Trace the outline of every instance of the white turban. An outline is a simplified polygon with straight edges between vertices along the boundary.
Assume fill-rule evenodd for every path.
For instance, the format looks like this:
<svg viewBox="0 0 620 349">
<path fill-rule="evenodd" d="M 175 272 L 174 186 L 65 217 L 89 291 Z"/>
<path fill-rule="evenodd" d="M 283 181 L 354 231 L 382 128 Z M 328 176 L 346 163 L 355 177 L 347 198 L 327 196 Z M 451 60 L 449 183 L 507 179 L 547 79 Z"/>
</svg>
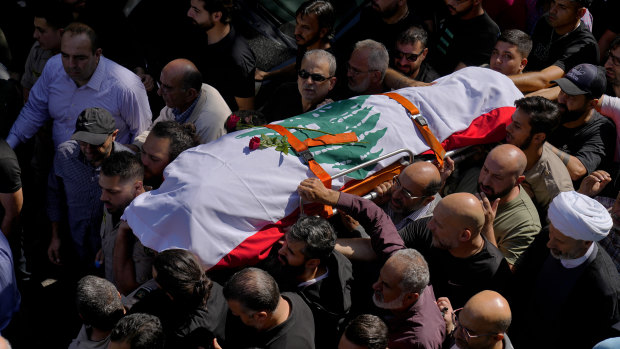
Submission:
<svg viewBox="0 0 620 349">
<path fill-rule="evenodd" d="M 556 228 L 563 234 L 574 239 L 588 241 L 598 241 L 606 237 L 613 225 L 612 219 L 610 215 L 603 205 L 588 196 L 572 191 L 562 192 L 555 197 L 549 206 L 548 213 L 548 217 L 552 224 Z"/>
</svg>

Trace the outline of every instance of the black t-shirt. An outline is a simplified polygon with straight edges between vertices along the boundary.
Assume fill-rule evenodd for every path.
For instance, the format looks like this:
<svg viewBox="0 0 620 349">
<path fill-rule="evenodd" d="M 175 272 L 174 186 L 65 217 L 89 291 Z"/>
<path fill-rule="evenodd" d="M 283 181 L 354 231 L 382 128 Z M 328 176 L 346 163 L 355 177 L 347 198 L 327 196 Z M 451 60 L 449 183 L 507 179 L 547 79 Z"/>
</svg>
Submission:
<svg viewBox="0 0 620 349">
<path fill-rule="evenodd" d="M 290 311 L 288 319 L 279 325 L 266 331 L 259 331 L 242 323 L 239 317 L 231 314 L 227 315 L 226 330 L 226 346 L 222 345 L 223 348 L 231 349 L 240 348 L 256 348 L 275 349 L 298 348 L 303 349 L 308 348 L 315 349 L 314 340 L 315 330 L 312 312 L 301 297 L 294 293 L 284 292 L 280 295 L 290 304 Z"/>
<path fill-rule="evenodd" d="M 16 155 L 9 145 L 2 139 L 0 139 L 0 193 L 14 193 L 20 189 L 22 185 L 20 176 L 21 172 Z"/>
<path fill-rule="evenodd" d="M 563 126 L 558 127 L 548 138 L 549 143 L 561 150 L 579 159 L 586 169 L 588 174 L 599 168 L 603 164 L 612 163 L 615 150 L 616 129 L 613 122 L 607 118 L 594 111 L 590 120 L 582 126 L 575 128 L 567 128 Z"/>
<path fill-rule="evenodd" d="M 594 37 L 582 22 L 574 31 L 561 36 L 556 34 L 554 29 L 549 25 L 545 18 L 541 18 L 538 22 L 532 35 L 533 47 L 528 59 L 528 63 L 525 69 L 527 71 L 540 71 L 552 65 L 558 66 L 566 73 L 575 66 L 583 63 L 598 64 L 599 56 L 599 52 L 597 43 Z"/>
<path fill-rule="evenodd" d="M 203 81 L 217 89 L 233 111 L 238 110 L 238 108 L 235 97 L 246 98 L 254 96 L 255 90 L 254 80 L 255 68 L 255 57 L 246 40 L 242 36 L 237 35 L 232 25 L 229 34 L 218 42 L 210 45 L 207 44 L 207 38 L 203 35 L 201 46 L 198 50 L 197 57 L 194 61 L 203 76 Z"/>
<path fill-rule="evenodd" d="M 416 77 L 414 77 L 414 80 L 420 81 L 422 82 L 429 83 L 439 78 L 440 76 L 430 65 L 425 62 L 423 62 L 420 67 L 420 69 Z"/>
<path fill-rule="evenodd" d="M 511 277 L 510 269 L 500 250 L 485 240 L 483 249 L 476 254 L 467 258 L 456 258 L 449 251 L 437 248 L 432 246 L 432 233 L 426 226 L 431 217 L 417 220 L 403 228 L 399 232 L 407 248 L 413 248 L 419 251 L 425 258 L 429 266 L 431 281 L 436 297 L 448 297 L 455 308 L 462 307 L 470 297 L 483 290 L 494 290 L 501 293 L 507 285 Z"/>
<path fill-rule="evenodd" d="M 489 62 L 492 51 L 500 31 L 496 23 L 485 13 L 483 15 L 467 20 L 463 20 L 455 16 L 451 16 L 441 23 L 437 42 L 435 47 L 430 50 L 430 57 L 432 66 L 436 69 L 439 74 L 446 75 L 453 72 L 459 62 L 461 62 L 468 66 L 478 66 Z"/>
</svg>

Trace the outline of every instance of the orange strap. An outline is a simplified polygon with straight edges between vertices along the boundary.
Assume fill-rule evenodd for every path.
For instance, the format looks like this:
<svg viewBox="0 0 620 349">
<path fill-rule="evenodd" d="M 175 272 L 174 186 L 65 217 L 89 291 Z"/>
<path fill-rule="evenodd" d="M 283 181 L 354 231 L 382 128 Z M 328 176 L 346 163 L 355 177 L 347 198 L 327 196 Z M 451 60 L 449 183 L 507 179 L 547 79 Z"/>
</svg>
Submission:
<svg viewBox="0 0 620 349">
<path fill-rule="evenodd" d="M 317 138 L 307 139 L 302 142 L 287 129 L 280 125 L 265 125 L 265 127 L 273 130 L 286 137 L 289 143 L 298 154 L 298 156 L 301 156 L 308 165 L 310 169 L 322 182 L 326 188 L 331 188 L 331 177 L 314 159 L 311 153 L 309 151 L 307 147 L 333 144 L 338 143 L 344 143 L 355 142 L 358 140 L 356 134 L 351 132 L 332 135 L 325 135 Z"/>
<path fill-rule="evenodd" d="M 423 116 L 419 115 L 419 111 L 416 106 L 400 94 L 392 92 L 382 94 L 396 101 L 404 107 L 409 113 L 410 117 L 415 125 L 421 133 L 432 150 L 435 154 L 437 160 L 440 167 L 442 166 L 446 151 L 432 132 Z"/>
</svg>

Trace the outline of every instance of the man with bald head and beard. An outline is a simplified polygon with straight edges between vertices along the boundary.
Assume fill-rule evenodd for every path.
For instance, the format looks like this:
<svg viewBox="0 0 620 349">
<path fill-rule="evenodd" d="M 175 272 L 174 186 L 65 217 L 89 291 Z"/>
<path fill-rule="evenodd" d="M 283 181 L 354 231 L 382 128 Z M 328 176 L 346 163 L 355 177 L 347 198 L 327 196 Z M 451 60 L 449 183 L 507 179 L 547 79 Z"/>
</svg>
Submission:
<svg viewBox="0 0 620 349">
<path fill-rule="evenodd" d="M 486 221 L 482 232 L 488 240 L 499 248 L 509 264 L 513 266 L 521 255 L 534 239 L 541 229 L 540 219 L 537 210 L 530 197 L 520 184 L 526 179 L 523 174 L 527 165 L 527 159 L 523 151 L 513 145 L 505 144 L 496 147 L 488 154 L 479 175 L 478 182 L 478 191 L 477 195 L 485 211 Z"/>
</svg>

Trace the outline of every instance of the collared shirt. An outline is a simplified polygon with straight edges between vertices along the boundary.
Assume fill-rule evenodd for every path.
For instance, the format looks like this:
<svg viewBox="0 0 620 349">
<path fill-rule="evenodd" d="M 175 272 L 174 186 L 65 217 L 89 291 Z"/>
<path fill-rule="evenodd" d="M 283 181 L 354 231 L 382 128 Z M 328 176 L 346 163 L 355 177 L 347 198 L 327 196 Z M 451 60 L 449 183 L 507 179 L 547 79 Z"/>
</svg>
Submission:
<svg viewBox="0 0 620 349">
<path fill-rule="evenodd" d="M 197 97 L 196 98 L 185 112 L 181 112 L 178 108 L 172 108 L 172 112 L 175 118 L 175 120 L 181 124 L 185 123 L 195 108 L 200 98 L 200 90 L 199 93 Z"/>
<path fill-rule="evenodd" d="M 397 214 L 390 208 L 389 203 L 382 207 L 384 211 L 388 214 L 394 223 L 397 230 L 402 229 L 410 223 L 419 219 L 427 217 L 432 216 L 435 207 L 441 199 L 441 197 L 438 193 L 434 195 L 434 199 L 429 204 L 418 209 L 414 211 L 404 218 L 397 223 L 396 223 L 394 219 Z"/>
<path fill-rule="evenodd" d="M 100 247 L 100 227 L 102 219 L 103 205 L 100 200 L 101 194 L 101 189 L 98 182 L 101 167 L 94 168 L 84 157 L 77 142 L 72 140 L 62 143 L 58 148 L 54 159 L 53 174 L 49 176 L 47 208 L 49 219 L 53 222 L 62 222 L 66 220 L 77 252 L 83 258 L 95 254 Z M 131 150 L 114 141 L 112 152 Z"/>
<path fill-rule="evenodd" d="M 139 78 L 129 70 L 102 56 L 95 71 L 86 85 L 77 88 L 75 83 L 66 73 L 63 67 L 60 54 L 49 59 L 41 75 L 31 90 L 27 103 L 22 109 L 6 140 L 12 148 L 30 139 L 49 118 L 53 119 L 52 136 L 55 148 L 70 138 L 74 131 L 77 118 L 84 109 L 92 107 L 100 107 L 106 109 L 114 116 L 118 133 L 115 141 L 125 144 L 130 144 L 134 137 L 147 129 L 151 123 L 151 113 L 145 88 Z"/>
</svg>

